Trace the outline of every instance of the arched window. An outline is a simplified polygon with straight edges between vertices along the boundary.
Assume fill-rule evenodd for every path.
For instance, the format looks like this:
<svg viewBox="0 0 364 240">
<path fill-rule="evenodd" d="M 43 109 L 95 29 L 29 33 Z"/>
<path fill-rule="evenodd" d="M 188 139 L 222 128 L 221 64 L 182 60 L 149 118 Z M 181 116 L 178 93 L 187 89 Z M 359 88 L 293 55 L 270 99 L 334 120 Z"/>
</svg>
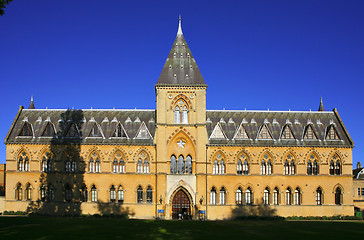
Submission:
<svg viewBox="0 0 364 240">
<path fill-rule="evenodd" d="M 46 197 L 47 193 L 46 195 L 46 189 L 45 185 L 42 185 L 40 189 L 40 199 L 43 203 L 45 201 L 47 196 Z"/>
<path fill-rule="evenodd" d="M 340 187 L 337 187 L 335 191 L 335 204 L 338 205 L 342 205 L 343 200 L 342 197 L 342 191 Z"/>
<path fill-rule="evenodd" d="M 149 162 L 146 158 L 144 161 L 144 173 L 149 173 L 149 168 L 150 170 L 149 166 Z"/>
<path fill-rule="evenodd" d="M 226 203 L 226 192 L 224 187 L 223 186 L 220 190 L 220 198 L 219 196 L 220 200 L 220 205 L 225 205 Z"/>
<path fill-rule="evenodd" d="M 65 201 L 70 202 L 72 199 L 72 190 L 69 184 L 66 184 L 65 187 Z"/>
<path fill-rule="evenodd" d="M 272 173 L 272 164 L 270 160 L 268 160 L 267 167 L 267 175 L 271 175 Z"/>
<path fill-rule="evenodd" d="M 270 192 L 268 187 L 266 188 L 265 189 L 263 193 L 263 204 L 265 205 L 269 205 L 270 196 Z"/>
<path fill-rule="evenodd" d="M 120 203 L 124 203 L 124 191 L 122 187 L 120 186 L 119 185 L 118 194 L 118 202 Z"/>
<path fill-rule="evenodd" d="M 279 205 L 279 189 L 276 187 L 273 191 L 273 205 Z"/>
<path fill-rule="evenodd" d="M 318 175 L 319 173 L 319 166 L 317 161 L 315 160 L 313 163 L 313 175 Z"/>
<path fill-rule="evenodd" d="M 114 185 L 112 185 L 110 189 L 110 202 L 116 202 L 116 191 Z"/>
<path fill-rule="evenodd" d="M 336 161 L 335 170 L 335 174 L 337 175 L 341 175 L 341 164 L 339 160 Z"/>
<path fill-rule="evenodd" d="M 335 165 L 333 160 L 331 160 L 330 163 L 330 167 L 329 171 L 330 175 L 334 175 L 335 173 Z"/>
<path fill-rule="evenodd" d="M 119 172 L 121 173 L 125 173 L 125 163 L 123 159 L 121 158 L 119 162 Z"/>
<path fill-rule="evenodd" d="M 214 186 L 211 190 L 210 195 L 210 204 L 212 205 L 216 205 L 216 190 Z"/>
<path fill-rule="evenodd" d="M 112 165 L 113 173 L 118 173 L 119 171 L 119 167 L 117 158 L 116 160 L 115 158 Z"/>
<path fill-rule="evenodd" d="M 253 203 L 252 191 L 249 186 L 248 188 L 245 192 L 245 204 L 248 205 L 252 205 Z"/>
<path fill-rule="evenodd" d="M 123 154 L 119 151 L 117 151 L 114 155 L 114 160 L 112 164 L 112 171 L 115 173 L 125 173 L 125 163 L 123 158 Z"/>
<path fill-rule="evenodd" d="M 289 175 L 289 164 L 287 159 L 284 164 L 284 175 Z"/>
<path fill-rule="evenodd" d="M 243 166 L 243 173 L 244 175 L 248 175 L 249 173 L 249 165 L 247 160 L 245 160 Z"/>
<path fill-rule="evenodd" d="M 53 170 L 53 163 L 51 158 L 51 154 L 48 152 L 47 152 L 43 155 L 42 162 L 42 172 L 52 172 Z"/>
<path fill-rule="evenodd" d="M 184 158 L 181 154 L 178 158 L 178 167 L 177 171 L 179 175 L 180 174 L 184 173 L 185 166 L 183 165 L 185 165 L 184 162 Z"/>
<path fill-rule="evenodd" d="M 312 175 L 312 164 L 310 160 L 309 160 L 307 164 L 307 173 L 308 175 Z"/>
<path fill-rule="evenodd" d="M 242 162 L 239 158 L 239 160 L 237 164 L 237 174 L 241 175 L 242 173 Z"/>
<path fill-rule="evenodd" d="M 100 162 L 98 154 L 95 152 L 93 152 L 90 157 L 89 164 L 89 172 L 92 173 L 99 173 L 100 171 Z"/>
<path fill-rule="evenodd" d="M 185 173 L 188 174 L 192 174 L 192 158 L 189 154 L 186 158 L 186 162 Z"/>
<path fill-rule="evenodd" d="M 97 158 L 95 162 L 95 171 L 96 173 L 100 173 L 100 160 Z"/>
<path fill-rule="evenodd" d="M 47 159 L 44 157 L 42 161 L 42 172 L 47 172 Z"/>
<path fill-rule="evenodd" d="M 72 160 L 71 163 L 71 172 L 75 173 L 77 170 L 77 164 L 75 160 Z"/>
<path fill-rule="evenodd" d="M 95 166 L 94 161 L 91 157 L 91 160 L 89 162 L 89 172 L 93 173 L 94 171 L 95 173 Z"/>
<path fill-rule="evenodd" d="M 316 205 L 322 205 L 323 196 L 322 191 L 323 190 L 319 187 L 318 189 L 317 187 L 316 194 Z"/>
<path fill-rule="evenodd" d="M 143 189 L 140 185 L 137 190 L 137 202 L 139 203 L 143 203 Z"/>
<path fill-rule="evenodd" d="M 143 150 L 139 155 L 139 159 L 137 163 L 137 173 L 143 173 L 148 174 L 150 172 L 150 168 L 148 159 L 148 154 L 146 154 Z"/>
<path fill-rule="evenodd" d="M 176 124 L 180 124 L 180 108 L 177 106 L 176 105 L 175 112 L 175 122 Z"/>
<path fill-rule="evenodd" d="M 286 205 L 291 205 L 292 203 L 292 193 L 290 188 L 287 188 L 286 190 L 285 197 L 286 201 Z"/>
<path fill-rule="evenodd" d="M 295 189 L 294 198 L 294 205 L 301 205 L 301 192 L 299 188 L 298 187 Z"/>
<path fill-rule="evenodd" d="M 284 175 L 294 175 L 295 173 L 295 164 L 293 158 L 291 154 L 288 154 L 285 159 L 284 168 Z"/>
<path fill-rule="evenodd" d="M 182 124 L 188 124 L 188 114 L 187 107 L 185 106 L 183 106 L 182 111 Z"/>
<path fill-rule="evenodd" d="M 47 195 L 49 201 L 53 201 L 54 199 L 54 188 L 52 184 L 49 184 L 48 187 L 48 195 L 47 193 L 48 197 Z"/>
<path fill-rule="evenodd" d="M 175 123 L 178 124 L 188 124 L 188 108 L 186 102 L 182 101 L 184 100 L 180 100 L 176 103 L 178 104 L 175 108 L 175 114 L 174 112 L 175 118 Z"/>
<path fill-rule="evenodd" d="M 219 167 L 218 166 L 218 162 L 216 158 L 213 165 L 213 174 L 218 174 L 219 170 L 218 172 Z"/>
<path fill-rule="evenodd" d="M 290 175 L 295 175 L 296 173 L 296 169 L 295 171 L 296 167 L 295 169 L 295 164 L 294 160 L 291 160 L 290 169 Z"/>
<path fill-rule="evenodd" d="M 81 199 L 79 199 L 83 202 L 87 202 L 88 200 L 88 191 L 86 186 L 84 186 L 86 185 L 82 186 L 81 191 Z"/>
<path fill-rule="evenodd" d="M 19 135 L 19 136 L 32 137 L 33 135 L 33 133 L 31 125 L 26 121 L 26 123 L 25 121 L 22 129 Z"/>
<path fill-rule="evenodd" d="M 260 167 L 261 171 L 261 175 L 266 175 L 266 165 L 265 160 L 262 160 L 261 165 L 261 169 Z"/>
<path fill-rule="evenodd" d="M 98 200 L 98 196 L 97 189 L 95 185 L 93 185 L 91 189 L 91 202 L 97 202 Z"/>
<path fill-rule="evenodd" d="M 66 159 L 65 164 L 65 172 L 69 173 L 70 171 L 71 173 L 71 161 L 68 159 Z"/>
<path fill-rule="evenodd" d="M 24 162 L 23 157 L 25 158 L 25 156 L 20 156 L 19 155 L 18 164 L 18 171 L 23 171 L 24 167 Z M 23 154 L 25 155 L 24 151 Z"/>
<path fill-rule="evenodd" d="M 148 186 L 148 187 L 146 191 L 147 199 L 147 203 L 152 203 L 153 201 L 153 192 L 151 186 Z"/>
<path fill-rule="evenodd" d="M 15 198 L 17 201 L 21 201 L 22 199 L 22 187 L 20 183 L 18 183 L 16 187 L 15 194 Z"/>
<path fill-rule="evenodd" d="M 25 194 L 25 200 L 31 200 L 32 198 L 32 188 L 30 184 L 28 183 L 26 187 Z"/>
<path fill-rule="evenodd" d="M 238 205 L 241 205 L 242 203 L 242 191 L 240 187 L 239 187 L 236 192 L 236 198 L 235 196 L 236 200 L 236 204 Z"/>
<path fill-rule="evenodd" d="M 170 159 L 171 159 L 170 166 L 170 173 L 173 174 L 177 174 L 177 160 L 175 156 L 176 155 L 172 155 Z"/>
<path fill-rule="evenodd" d="M 220 161 L 219 174 L 225 174 L 225 165 L 223 160 Z"/>
<path fill-rule="evenodd" d="M 139 159 L 137 163 L 137 173 L 143 173 L 143 164 L 141 159 Z"/>
</svg>

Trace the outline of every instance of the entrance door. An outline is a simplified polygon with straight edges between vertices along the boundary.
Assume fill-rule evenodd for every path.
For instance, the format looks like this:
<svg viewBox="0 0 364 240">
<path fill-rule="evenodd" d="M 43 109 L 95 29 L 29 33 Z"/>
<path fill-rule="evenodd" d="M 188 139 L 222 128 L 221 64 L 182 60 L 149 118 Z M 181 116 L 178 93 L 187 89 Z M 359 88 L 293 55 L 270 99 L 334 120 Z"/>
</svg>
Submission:
<svg viewBox="0 0 364 240">
<path fill-rule="evenodd" d="M 175 195 L 173 199 L 172 206 L 172 218 L 175 219 L 189 219 L 191 218 L 190 201 L 187 195 L 183 190 L 179 190 Z"/>
</svg>

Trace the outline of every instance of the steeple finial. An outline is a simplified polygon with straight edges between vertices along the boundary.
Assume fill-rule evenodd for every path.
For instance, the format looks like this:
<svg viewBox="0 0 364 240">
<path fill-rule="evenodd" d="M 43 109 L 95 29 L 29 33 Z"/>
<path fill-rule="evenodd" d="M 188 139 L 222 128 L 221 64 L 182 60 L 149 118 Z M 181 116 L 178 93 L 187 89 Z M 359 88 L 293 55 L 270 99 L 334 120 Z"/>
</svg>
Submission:
<svg viewBox="0 0 364 240">
<path fill-rule="evenodd" d="M 325 111 L 323 104 L 322 97 L 320 99 L 320 103 L 318 111 Z"/>
<path fill-rule="evenodd" d="M 31 101 L 29 106 L 28 109 L 35 109 L 34 103 L 33 96 L 31 96 Z"/>
<path fill-rule="evenodd" d="M 179 15 L 179 25 L 177 35 L 183 35 L 182 31 L 181 22 L 181 15 Z"/>
</svg>

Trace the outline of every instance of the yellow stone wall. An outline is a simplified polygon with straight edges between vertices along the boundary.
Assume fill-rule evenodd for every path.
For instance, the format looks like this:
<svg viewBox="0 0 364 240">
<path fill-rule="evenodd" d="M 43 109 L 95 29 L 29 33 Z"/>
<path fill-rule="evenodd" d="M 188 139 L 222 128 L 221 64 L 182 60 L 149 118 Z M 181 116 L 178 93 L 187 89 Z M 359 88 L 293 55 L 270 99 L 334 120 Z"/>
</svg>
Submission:
<svg viewBox="0 0 364 240">
<path fill-rule="evenodd" d="M 361 189 L 364 189 L 364 179 L 354 179 L 353 182 L 353 196 L 354 206 L 358 208 L 362 211 L 364 211 L 364 194 L 362 194 Z M 358 188 L 360 188 L 360 195 L 358 192 Z"/>
</svg>

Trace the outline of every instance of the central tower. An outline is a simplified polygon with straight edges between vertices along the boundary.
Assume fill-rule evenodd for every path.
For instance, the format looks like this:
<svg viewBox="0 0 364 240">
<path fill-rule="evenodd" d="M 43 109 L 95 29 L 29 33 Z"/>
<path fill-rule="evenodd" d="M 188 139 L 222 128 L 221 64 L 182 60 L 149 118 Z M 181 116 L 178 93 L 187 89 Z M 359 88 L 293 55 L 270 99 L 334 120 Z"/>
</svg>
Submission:
<svg viewBox="0 0 364 240">
<path fill-rule="evenodd" d="M 157 193 L 163 199 L 165 199 L 166 215 L 168 217 L 172 216 L 172 211 L 173 199 L 177 192 L 181 193 L 181 188 L 190 198 L 191 210 L 193 209 L 196 204 L 196 198 L 200 198 L 205 194 L 204 182 L 200 180 L 196 182 L 196 178 L 200 177 L 206 173 L 206 145 L 208 141 L 206 127 L 206 92 L 207 86 L 196 63 L 184 37 L 182 31 L 181 20 L 179 17 L 179 25 L 177 35 L 159 78 L 155 87 L 157 107 L 156 116 L 156 130 L 155 141 L 157 153 L 157 173 L 165 173 L 165 175 L 158 175 L 158 187 L 161 191 Z M 194 214 L 192 211 L 186 210 L 190 215 Z M 173 216 L 178 216 L 178 213 L 173 212 Z M 197 186 L 197 182 L 202 185 Z"/>
</svg>

